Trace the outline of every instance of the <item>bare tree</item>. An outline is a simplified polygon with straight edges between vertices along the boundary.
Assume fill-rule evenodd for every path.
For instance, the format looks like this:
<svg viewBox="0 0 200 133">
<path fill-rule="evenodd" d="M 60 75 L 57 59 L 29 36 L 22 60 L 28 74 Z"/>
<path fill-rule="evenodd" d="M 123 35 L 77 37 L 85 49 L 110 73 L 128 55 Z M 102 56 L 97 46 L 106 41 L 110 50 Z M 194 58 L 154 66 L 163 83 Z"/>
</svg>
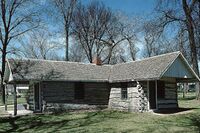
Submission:
<svg viewBox="0 0 200 133">
<path fill-rule="evenodd" d="M 159 3 L 160 5 L 162 4 L 166 6 L 164 9 L 161 5 L 158 11 L 161 13 L 163 21 L 160 23 L 164 29 L 167 25 L 176 23 L 180 24 L 177 26 L 184 26 L 188 33 L 189 43 L 191 54 L 190 52 L 191 60 L 192 64 L 194 69 L 197 74 L 199 74 L 197 59 L 197 45 L 195 41 L 194 22 L 193 13 L 195 5 L 197 5 L 198 1 L 199 0 L 194 0 L 190 2 L 186 0 L 179 0 L 175 2 L 174 3 L 169 1 L 161 1 L 163 2 Z"/>
<path fill-rule="evenodd" d="M 156 44 L 155 43 L 160 36 L 160 33 L 156 31 L 155 27 L 156 28 L 155 24 L 154 26 L 153 23 L 149 22 L 147 22 L 146 24 L 145 22 L 143 29 L 144 27 L 143 31 L 144 29 L 144 43 L 145 41 L 144 45 L 145 43 L 144 49 L 145 47 L 145 56 L 150 57 L 154 55 L 155 55 L 156 46 L 155 46 Z"/>
<path fill-rule="evenodd" d="M 125 44 L 126 44 L 126 46 L 129 50 L 131 59 L 134 60 L 135 60 L 136 52 L 137 54 L 138 50 L 135 44 L 137 40 L 136 31 L 136 21 L 134 18 L 133 20 L 127 17 L 127 16 L 120 12 L 117 12 L 115 15 L 113 20 L 108 24 L 106 32 L 106 37 L 101 40 L 103 42 L 106 44 L 107 44 L 108 49 L 108 53 L 103 62 L 105 62 L 108 64 L 110 64 L 113 54 L 114 49 L 120 45 Z"/>
<path fill-rule="evenodd" d="M 135 61 L 136 59 L 136 55 L 139 50 L 140 49 L 135 46 L 135 42 L 131 39 L 128 38 L 127 40 L 129 45 L 130 56 L 132 61 Z"/>
<path fill-rule="evenodd" d="M 184 54 L 186 53 L 184 46 L 185 41 L 184 34 L 184 30 L 185 29 L 181 28 L 178 33 L 178 37 L 179 47 L 180 51 Z"/>
<path fill-rule="evenodd" d="M 191 50 L 191 59 L 193 66 L 193 68 L 197 74 L 198 76 L 199 74 L 199 70 L 197 56 L 197 51 L 196 46 L 197 46 L 195 41 L 194 26 L 194 21 L 192 15 L 192 13 L 195 3 L 197 3 L 197 0 L 192 1 L 192 2 L 190 5 L 186 0 L 182 0 L 183 9 L 185 14 L 186 19 L 186 23 L 185 21 L 187 29 L 189 38 L 189 42 Z"/>
<path fill-rule="evenodd" d="M 112 17 L 112 13 L 108 8 L 107 9 L 103 3 L 100 3 L 96 1 L 90 3 L 86 6 L 79 4 L 74 14 L 73 29 L 73 34 L 79 44 L 81 44 L 87 57 L 89 62 L 92 62 L 94 56 L 98 56 L 99 57 L 106 45 L 102 42 L 101 41 L 104 36 L 106 32 L 108 22 L 110 22 Z"/>
<path fill-rule="evenodd" d="M 144 23 L 142 27 L 143 32 L 144 36 L 144 53 L 143 53 L 145 57 L 149 57 L 161 54 L 162 53 L 163 53 L 167 52 L 165 48 L 165 45 L 167 44 L 163 44 L 163 40 L 164 35 L 163 28 L 159 26 L 156 22 L 160 21 L 156 19 L 155 20 L 151 20 Z M 162 41 L 160 41 L 161 39 Z"/>
<path fill-rule="evenodd" d="M 126 54 L 126 50 L 123 45 L 118 45 L 112 50 L 112 54 L 109 64 L 112 64 L 123 63 L 128 61 L 128 56 Z"/>
<path fill-rule="evenodd" d="M 177 24 L 181 24 L 181 26 L 185 26 L 186 31 L 187 30 L 189 41 L 190 53 L 191 63 L 193 68 L 195 72 L 199 75 L 199 71 L 197 53 L 197 48 L 198 44 L 196 40 L 198 40 L 197 38 L 200 38 L 198 35 L 196 35 L 195 31 L 199 31 L 197 24 L 200 21 L 194 21 L 197 19 L 195 18 L 199 19 L 199 12 L 200 11 L 195 11 L 196 7 L 198 9 L 200 8 L 199 3 L 200 1 L 198 0 L 186 1 L 188 0 L 180 0 L 176 1 L 160 1 L 162 2 L 158 4 L 161 6 L 159 6 L 158 10 L 161 14 L 163 19 L 164 20 L 162 24 L 164 28 L 167 25 L 177 23 Z M 198 92 L 198 96 L 196 97 L 199 97 L 200 90 Z M 193 15 L 196 13 L 198 14 L 198 15 Z M 198 29 L 195 29 L 196 28 Z M 195 38 L 196 36 L 196 39 Z"/>
<path fill-rule="evenodd" d="M 92 62 L 94 56 L 100 57 L 101 58 L 103 63 L 105 64 L 109 64 L 117 61 L 124 60 L 125 62 L 125 56 L 121 55 L 121 59 L 119 58 L 117 57 L 120 57 L 117 51 L 122 54 L 121 50 L 116 50 L 123 47 L 118 46 L 121 45 L 126 44 L 126 49 L 129 49 L 131 59 L 135 60 L 135 56 L 137 52 L 137 48 L 135 46 L 136 38 L 137 38 L 134 30 L 136 29 L 134 20 L 130 20 L 129 17 L 128 17 L 120 12 L 115 13 L 111 12 L 108 8 L 106 8 L 104 4 L 95 1 L 86 6 L 80 4 L 75 12 L 74 18 L 74 22 L 73 27 L 74 35 L 79 44 L 81 44 L 85 52 L 89 62 Z M 113 59 L 116 57 L 117 59 Z M 116 61 L 111 61 L 114 60 Z"/>
<path fill-rule="evenodd" d="M 37 31 L 33 31 L 26 35 L 26 39 L 20 40 L 20 42 L 21 46 L 19 50 L 23 57 L 29 58 L 44 59 L 57 59 L 58 57 L 59 48 L 60 50 L 62 47 L 62 45 L 54 41 L 51 34 L 48 31 L 44 30 L 39 30 Z"/>
<path fill-rule="evenodd" d="M 190 53 L 189 55 L 190 51 L 190 48 L 188 47 L 189 41 L 187 35 L 188 37 L 187 31 L 184 26 L 183 27 L 179 27 L 181 28 L 179 29 L 177 34 L 175 38 L 175 42 L 178 47 L 178 50 L 182 52 L 181 53 L 188 59 L 188 61 L 192 62 L 190 60 Z"/>
<path fill-rule="evenodd" d="M 155 19 L 153 20 L 147 21 L 144 23 L 142 28 L 144 36 L 144 47 L 143 56 L 148 57 L 149 57 L 162 54 L 167 53 L 174 51 L 176 51 L 180 48 L 175 44 L 179 44 L 178 39 L 180 39 L 180 36 L 171 36 L 169 40 L 169 38 L 167 34 L 164 30 L 164 26 L 159 24 L 163 22 L 161 21 L 160 23 L 160 19 Z"/>
<path fill-rule="evenodd" d="M 2 56 L 2 65 L 1 82 L 3 93 L 3 101 L 5 104 L 5 91 L 3 83 L 4 72 L 5 70 L 6 55 L 11 52 L 8 48 L 9 45 L 14 45 L 14 43 L 12 43 L 13 40 L 29 31 L 30 31 L 38 27 L 39 25 L 39 20 L 37 15 L 37 10 L 34 11 L 31 7 L 32 6 L 29 0 L 1 0 L 0 7 L 1 12 L 0 13 L 0 41 L 1 46 L 0 48 Z"/>
<path fill-rule="evenodd" d="M 85 54 L 84 53 L 84 48 L 83 50 L 82 45 L 79 45 L 77 41 L 75 39 L 71 40 L 73 41 L 73 45 L 69 48 L 69 57 L 70 61 L 77 62 L 84 62 L 86 58 Z"/>
<path fill-rule="evenodd" d="M 200 59 L 200 0 L 198 0 L 198 4 L 195 5 L 194 10 L 194 14 L 193 12 L 194 16 L 194 20 L 195 32 L 195 37 L 197 45 L 198 55 L 198 59 Z"/>
<path fill-rule="evenodd" d="M 55 6 L 59 12 L 61 14 L 57 14 L 57 12 L 55 12 L 56 17 L 54 18 L 60 18 L 61 21 L 63 25 L 64 32 L 65 38 L 64 36 L 65 40 L 65 46 L 66 44 L 65 59 L 67 61 L 69 61 L 69 42 L 70 32 L 72 20 L 72 16 L 77 3 L 77 0 L 53 0 L 55 5 Z"/>
</svg>

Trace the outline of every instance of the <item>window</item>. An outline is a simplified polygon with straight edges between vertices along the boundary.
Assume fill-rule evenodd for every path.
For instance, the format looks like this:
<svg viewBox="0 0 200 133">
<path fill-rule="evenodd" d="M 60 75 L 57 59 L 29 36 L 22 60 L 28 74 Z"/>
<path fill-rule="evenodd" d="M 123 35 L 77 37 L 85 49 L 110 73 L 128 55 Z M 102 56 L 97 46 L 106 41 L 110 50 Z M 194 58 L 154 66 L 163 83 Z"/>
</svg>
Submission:
<svg viewBox="0 0 200 133">
<path fill-rule="evenodd" d="M 85 93 L 84 84 L 82 83 L 75 83 L 75 93 L 74 91 L 75 97 L 74 95 L 75 99 L 79 100 L 84 99 Z"/>
<path fill-rule="evenodd" d="M 121 99 L 124 100 L 128 98 L 127 85 L 127 83 L 121 83 Z"/>
<path fill-rule="evenodd" d="M 164 99 L 165 97 L 165 85 L 164 81 L 158 81 L 157 84 L 157 95 L 158 99 Z"/>
</svg>

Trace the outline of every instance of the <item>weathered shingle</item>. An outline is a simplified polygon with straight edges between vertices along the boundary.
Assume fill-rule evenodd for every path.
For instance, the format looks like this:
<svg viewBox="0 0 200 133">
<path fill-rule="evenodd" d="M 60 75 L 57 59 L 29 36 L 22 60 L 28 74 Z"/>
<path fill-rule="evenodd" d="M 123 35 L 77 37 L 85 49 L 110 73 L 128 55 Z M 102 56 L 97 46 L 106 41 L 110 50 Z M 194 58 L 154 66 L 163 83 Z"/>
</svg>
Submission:
<svg viewBox="0 0 200 133">
<path fill-rule="evenodd" d="M 166 69 L 168 66 L 172 64 L 175 59 L 179 56 L 180 52 L 175 52 L 167 54 L 152 57 L 141 60 L 131 62 L 127 63 L 118 64 L 114 65 L 112 70 L 111 71 L 111 78 L 110 76 L 111 82 L 117 81 L 132 80 L 136 80 L 155 79 L 159 79 L 162 74 Z"/>
<path fill-rule="evenodd" d="M 110 74 L 110 66 L 106 65 L 99 66 L 92 64 L 86 64 L 69 62 L 61 61 L 50 61 L 44 60 L 26 59 L 20 60 L 22 59 L 15 60 L 17 59 L 9 59 L 8 61 L 13 74 L 13 79 L 16 80 L 44 80 L 49 80 L 70 81 L 108 81 L 108 78 Z"/>
<path fill-rule="evenodd" d="M 111 82 L 124 81 L 143 80 L 158 79 L 162 77 L 160 77 L 173 62 L 180 54 L 180 52 L 175 52 L 167 54 L 161 55 L 137 61 L 127 63 L 123 63 L 114 65 L 104 65 L 100 66 L 92 64 L 75 63 L 71 62 L 59 61 L 51 61 L 31 59 L 9 59 L 8 61 L 13 75 L 13 79 L 18 81 L 23 80 L 29 81 L 30 80 L 48 80 L 71 81 L 96 81 L 103 82 L 101 81 Z"/>
</svg>

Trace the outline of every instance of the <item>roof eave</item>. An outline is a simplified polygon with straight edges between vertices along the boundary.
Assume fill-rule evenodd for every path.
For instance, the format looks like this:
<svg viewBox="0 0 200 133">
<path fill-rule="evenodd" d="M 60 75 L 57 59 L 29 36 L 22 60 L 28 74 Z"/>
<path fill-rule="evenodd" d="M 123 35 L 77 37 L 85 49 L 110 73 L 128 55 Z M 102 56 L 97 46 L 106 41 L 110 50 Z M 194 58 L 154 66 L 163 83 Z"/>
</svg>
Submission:
<svg viewBox="0 0 200 133">
<path fill-rule="evenodd" d="M 36 82 L 110 82 L 107 80 L 63 80 L 65 79 L 61 80 L 57 80 L 53 79 L 52 80 L 38 79 L 30 79 L 32 80 L 28 79 L 20 79 L 16 80 L 12 80 L 11 82 L 8 83 L 19 82 L 27 82 L 31 81 Z"/>
<path fill-rule="evenodd" d="M 134 82 L 143 81 L 147 81 L 160 80 L 160 78 L 158 77 L 154 77 L 152 78 L 145 78 L 131 79 L 119 80 L 115 80 L 109 81 L 109 83 L 113 83 L 124 82 L 132 82 L 136 81 Z"/>
</svg>

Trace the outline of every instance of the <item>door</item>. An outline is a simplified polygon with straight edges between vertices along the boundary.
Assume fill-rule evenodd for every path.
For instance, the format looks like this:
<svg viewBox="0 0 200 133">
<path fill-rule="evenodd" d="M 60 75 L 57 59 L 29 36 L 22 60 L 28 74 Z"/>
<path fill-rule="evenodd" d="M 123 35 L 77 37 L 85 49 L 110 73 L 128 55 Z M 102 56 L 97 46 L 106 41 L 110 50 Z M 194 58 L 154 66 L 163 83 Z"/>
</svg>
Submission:
<svg viewBox="0 0 200 133">
<path fill-rule="evenodd" d="M 36 111 L 40 111 L 40 90 L 39 83 L 35 83 L 34 86 L 34 110 Z"/>
<path fill-rule="evenodd" d="M 149 99 L 150 109 L 156 109 L 156 86 L 155 81 L 149 81 Z"/>
</svg>

